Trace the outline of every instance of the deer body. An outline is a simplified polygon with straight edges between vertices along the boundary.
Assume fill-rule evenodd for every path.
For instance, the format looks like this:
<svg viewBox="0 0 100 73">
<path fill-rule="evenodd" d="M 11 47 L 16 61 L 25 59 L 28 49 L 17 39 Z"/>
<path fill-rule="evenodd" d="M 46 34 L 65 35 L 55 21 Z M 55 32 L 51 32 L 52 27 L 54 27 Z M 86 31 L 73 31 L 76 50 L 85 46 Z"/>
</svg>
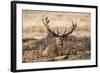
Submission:
<svg viewBox="0 0 100 73">
<path fill-rule="evenodd" d="M 43 56 L 48 57 L 52 57 L 61 56 L 62 55 L 64 50 L 62 49 L 64 48 L 59 46 L 55 43 L 51 44 L 42 52 L 42 54 Z"/>
</svg>

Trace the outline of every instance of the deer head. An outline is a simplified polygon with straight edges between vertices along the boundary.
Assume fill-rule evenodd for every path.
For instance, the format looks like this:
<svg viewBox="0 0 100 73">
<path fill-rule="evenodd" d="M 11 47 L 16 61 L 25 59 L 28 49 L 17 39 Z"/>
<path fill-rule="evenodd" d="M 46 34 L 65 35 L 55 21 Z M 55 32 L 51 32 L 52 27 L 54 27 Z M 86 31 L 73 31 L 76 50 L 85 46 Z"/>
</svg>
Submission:
<svg viewBox="0 0 100 73">
<path fill-rule="evenodd" d="M 66 28 L 64 31 L 62 35 L 61 36 L 58 30 L 58 28 L 56 34 L 53 29 L 52 31 L 48 25 L 50 21 L 51 20 L 47 17 L 46 17 L 42 19 L 43 24 L 44 24 L 48 31 L 49 32 L 56 38 L 56 44 L 59 46 L 63 46 L 63 42 L 64 38 L 65 37 L 69 35 L 76 29 L 77 25 L 76 23 L 74 24 L 72 20 L 72 26 L 71 26 L 69 31 L 67 32 L 66 33 Z"/>
</svg>

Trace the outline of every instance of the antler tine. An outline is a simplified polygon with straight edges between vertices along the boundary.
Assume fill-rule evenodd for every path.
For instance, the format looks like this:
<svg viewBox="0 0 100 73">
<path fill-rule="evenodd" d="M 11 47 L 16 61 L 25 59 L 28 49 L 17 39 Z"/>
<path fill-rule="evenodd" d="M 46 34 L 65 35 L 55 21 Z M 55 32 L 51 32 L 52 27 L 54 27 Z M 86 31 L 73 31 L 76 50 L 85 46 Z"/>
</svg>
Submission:
<svg viewBox="0 0 100 73">
<path fill-rule="evenodd" d="M 59 32 L 57 28 L 57 33 L 59 36 Z"/>
<path fill-rule="evenodd" d="M 48 17 L 44 17 L 46 18 L 42 19 L 43 24 L 47 26 L 49 25 L 47 25 L 50 21 Z"/>
<path fill-rule="evenodd" d="M 72 25 L 73 27 L 71 28 L 75 29 L 77 27 L 77 23 L 73 23 L 73 22 L 72 20 Z"/>
<path fill-rule="evenodd" d="M 47 24 L 50 22 L 49 18 L 47 17 L 45 17 L 45 20 Z"/>
<path fill-rule="evenodd" d="M 77 23 L 74 24 L 72 20 L 72 26 L 70 27 L 71 29 L 68 33 L 64 33 L 66 32 L 66 28 L 63 34 L 63 37 L 68 35 L 72 33 L 76 28 L 77 27 Z"/>
<path fill-rule="evenodd" d="M 66 33 L 66 29 L 65 28 L 63 35 Z"/>
</svg>

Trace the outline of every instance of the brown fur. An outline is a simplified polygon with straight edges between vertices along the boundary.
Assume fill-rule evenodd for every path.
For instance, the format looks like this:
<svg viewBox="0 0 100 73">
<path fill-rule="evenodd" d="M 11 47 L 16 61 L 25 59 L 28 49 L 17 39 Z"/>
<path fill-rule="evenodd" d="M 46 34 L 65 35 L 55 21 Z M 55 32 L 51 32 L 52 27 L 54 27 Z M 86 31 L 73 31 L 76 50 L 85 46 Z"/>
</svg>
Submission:
<svg viewBox="0 0 100 73">
<path fill-rule="evenodd" d="M 54 58 L 53 57 L 61 56 L 62 55 L 64 50 L 63 49 L 63 48 L 59 46 L 55 43 L 52 44 L 51 44 L 42 52 L 42 56 Z"/>
</svg>

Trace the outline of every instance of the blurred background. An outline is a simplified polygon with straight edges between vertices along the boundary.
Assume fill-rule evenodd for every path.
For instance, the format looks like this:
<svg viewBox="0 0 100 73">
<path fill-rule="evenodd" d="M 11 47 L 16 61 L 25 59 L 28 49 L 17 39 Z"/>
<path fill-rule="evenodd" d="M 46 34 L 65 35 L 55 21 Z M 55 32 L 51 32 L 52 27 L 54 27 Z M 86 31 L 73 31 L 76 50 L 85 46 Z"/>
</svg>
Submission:
<svg viewBox="0 0 100 73">
<path fill-rule="evenodd" d="M 23 10 L 23 19 L 22 17 L 23 21 L 23 36 L 24 40 L 26 38 L 34 38 L 39 39 L 44 38 L 47 34 L 47 30 L 43 23 L 42 24 L 42 19 L 48 16 L 49 20 L 50 18 L 50 22 L 49 24 L 50 28 L 56 32 L 57 28 L 61 34 L 63 33 L 65 29 L 67 29 L 66 32 L 67 32 L 69 31 L 72 24 L 72 22 L 73 20 L 73 23 L 77 23 L 77 27 L 73 34 L 74 35 L 78 37 L 90 36 L 91 20 L 91 15 L 90 13 L 86 13 L 70 12 L 62 12 L 58 11 L 60 12 L 45 11 L 38 11 L 32 10 L 34 11 L 30 10 Z"/>
</svg>

